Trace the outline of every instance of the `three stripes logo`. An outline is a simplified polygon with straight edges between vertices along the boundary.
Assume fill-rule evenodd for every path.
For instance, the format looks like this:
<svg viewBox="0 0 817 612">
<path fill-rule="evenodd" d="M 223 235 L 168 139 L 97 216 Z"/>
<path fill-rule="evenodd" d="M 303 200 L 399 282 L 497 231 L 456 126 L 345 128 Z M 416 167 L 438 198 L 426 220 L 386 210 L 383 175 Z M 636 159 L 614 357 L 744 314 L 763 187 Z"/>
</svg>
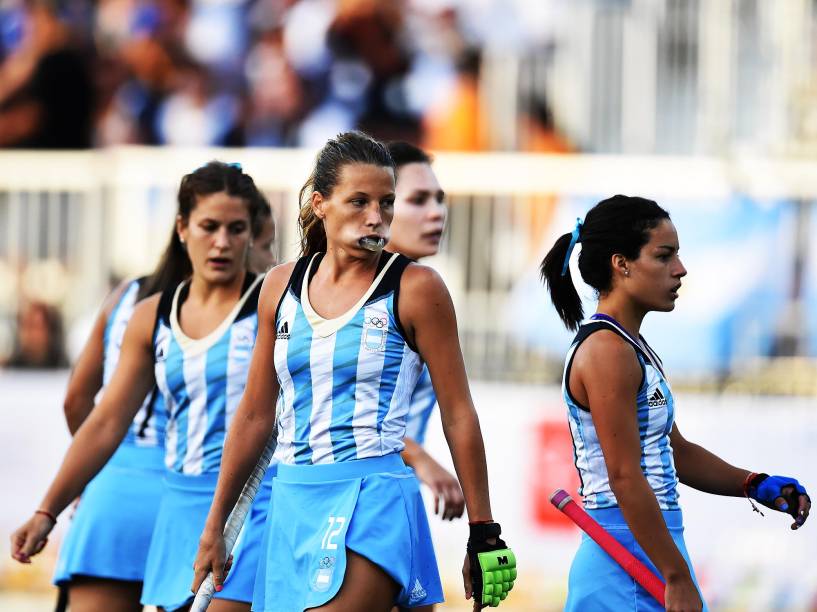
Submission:
<svg viewBox="0 0 817 612">
<path fill-rule="evenodd" d="M 648 402 L 648 406 L 651 407 L 667 406 L 667 399 L 663 394 L 660 388 L 657 388 L 653 395 L 649 397 Z"/>
<path fill-rule="evenodd" d="M 285 321 L 280 327 L 277 332 L 276 340 L 289 340 L 290 336 L 288 322 Z"/>
</svg>

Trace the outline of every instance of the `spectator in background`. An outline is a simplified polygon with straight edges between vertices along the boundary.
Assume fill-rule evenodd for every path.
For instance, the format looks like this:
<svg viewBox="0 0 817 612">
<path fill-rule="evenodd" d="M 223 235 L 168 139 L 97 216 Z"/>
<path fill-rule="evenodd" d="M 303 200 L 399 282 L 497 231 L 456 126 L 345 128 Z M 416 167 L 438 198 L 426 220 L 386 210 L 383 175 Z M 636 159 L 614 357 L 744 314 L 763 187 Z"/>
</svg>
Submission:
<svg viewBox="0 0 817 612">
<path fill-rule="evenodd" d="M 359 85 L 357 92 L 359 97 L 354 102 L 358 109 L 358 127 L 368 133 L 376 134 L 380 139 L 417 141 L 420 134 L 419 117 L 412 113 L 406 96 L 405 81 L 411 66 L 411 54 L 403 38 L 405 11 L 402 5 L 391 0 L 341 0 L 338 5 L 336 17 L 328 32 L 329 46 L 336 60 L 336 68 L 343 69 L 345 65 L 348 76 L 357 73 Z M 335 79 L 341 76 L 335 73 Z"/>
<path fill-rule="evenodd" d="M 59 311 L 54 307 L 42 302 L 33 301 L 25 304 L 18 314 L 17 331 L 14 348 L 11 356 L 5 366 L 15 368 L 59 368 L 68 366 L 64 348 L 63 322 Z"/>
<path fill-rule="evenodd" d="M 16 10 L 19 27 L 12 39 L 5 41 L 10 50 L 0 68 L 0 147 L 75 149 L 91 147 L 91 126 L 94 98 L 86 59 L 67 26 L 59 20 L 46 0 L 25 0 Z"/>
</svg>

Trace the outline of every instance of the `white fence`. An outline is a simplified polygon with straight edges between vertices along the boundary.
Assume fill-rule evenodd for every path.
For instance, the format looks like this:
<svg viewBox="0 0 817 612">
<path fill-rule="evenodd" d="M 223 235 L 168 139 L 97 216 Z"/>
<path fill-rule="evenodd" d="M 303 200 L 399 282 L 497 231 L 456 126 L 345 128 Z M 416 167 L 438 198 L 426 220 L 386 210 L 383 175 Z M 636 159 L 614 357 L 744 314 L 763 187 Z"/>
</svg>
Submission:
<svg viewBox="0 0 817 612">
<path fill-rule="evenodd" d="M 508 303 L 523 277 L 534 277 L 536 266 L 555 236 L 572 228 L 571 215 L 582 214 L 594 201 L 615 193 L 636 194 L 678 204 L 671 212 L 719 210 L 730 198 L 749 197 L 775 207 L 801 207 L 807 214 L 817 190 L 817 162 L 703 158 L 498 154 L 441 154 L 434 165 L 450 201 L 450 222 L 441 254 L 429 262 L 443 273 L 455 299 L 467 363 L 477 377 L 540 381 L 553 374 L 548 354 L 520 340 Z M 70 322 L 95 310 L 113 277 L 143 274 L 151 270 L 170 233 L 175 207 L 175 193 L 181 176 L 213 158 L 240 162 L 270 196 L 278 224 L 278 252 L 283 259 L 297 254 L 297 193 L 311 168 L 314 152 L 305 150 L 231 149 L 184 150 L 161 148 L 127 147 L 79 153 L 0 152 L 0 314 L 13 314 L 22 295 L 34 295 L 58 304 Z M 525 298 L 528 313 L 550 309 L 544 292 Z M 779 274 L 794 274 L 793 264 L 783 258 Z M 801 236 L 795 250 L 807 248 L 806 236 Z M 564 345 L 561 338 L 554 353 L 560 360 Z M 760 356 L 760 348 L 748 357 Z"/>
</svg>

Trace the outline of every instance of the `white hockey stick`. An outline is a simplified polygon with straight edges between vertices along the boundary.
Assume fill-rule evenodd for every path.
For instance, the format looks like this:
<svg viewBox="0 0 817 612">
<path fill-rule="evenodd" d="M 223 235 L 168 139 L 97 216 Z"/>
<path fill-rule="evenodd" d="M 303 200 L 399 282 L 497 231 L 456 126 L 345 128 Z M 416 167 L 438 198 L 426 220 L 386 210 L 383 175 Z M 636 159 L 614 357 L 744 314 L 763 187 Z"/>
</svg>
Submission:
<svg viewBox="0 0 817 612">
<path fill-rule="evenodd" d="M 226 559 L 230 555 L 255 497 L 259 489 L 276 447 L 277 441 L 277 426 L 271 434 L 262 453 L 229 516 L 224 529 L 224 542 Z M 215 592 L 212 572 L 210 572 L 200 586 L 191 607 L 189 612 L 205 612 Z"/>
</svg>

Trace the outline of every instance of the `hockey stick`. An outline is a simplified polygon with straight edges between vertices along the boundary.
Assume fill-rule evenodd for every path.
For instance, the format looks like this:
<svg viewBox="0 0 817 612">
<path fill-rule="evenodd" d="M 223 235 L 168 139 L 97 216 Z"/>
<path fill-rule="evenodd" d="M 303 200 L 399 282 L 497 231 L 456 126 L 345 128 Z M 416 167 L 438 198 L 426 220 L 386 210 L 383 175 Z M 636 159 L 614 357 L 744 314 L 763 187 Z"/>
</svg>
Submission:
<svg viewBox="0 0 817 612">
<path fill-rule="evenodd" d="M 575 523 L 607 553 L 639 584 L 663 606 L 665 606 L 665 586 L 662 580 L 626 549 L 586 512 L 574 502 L 569 494 L 562 489 L 557 489 L 550 498 L 551 503 L 570 518 Z"/>
<path fill-rule="evenodd" d="M 233 548 L 271 460 L 277 444 L 277 427 L 271 434 L 262 453 L 229 516 L 224 529 L 225 554 L 228 559 Z M 215 592 L 215 587 L 212 572 L 209 572 L 199 588 L 189 612 L 205 612 Z"/>
</svg>

